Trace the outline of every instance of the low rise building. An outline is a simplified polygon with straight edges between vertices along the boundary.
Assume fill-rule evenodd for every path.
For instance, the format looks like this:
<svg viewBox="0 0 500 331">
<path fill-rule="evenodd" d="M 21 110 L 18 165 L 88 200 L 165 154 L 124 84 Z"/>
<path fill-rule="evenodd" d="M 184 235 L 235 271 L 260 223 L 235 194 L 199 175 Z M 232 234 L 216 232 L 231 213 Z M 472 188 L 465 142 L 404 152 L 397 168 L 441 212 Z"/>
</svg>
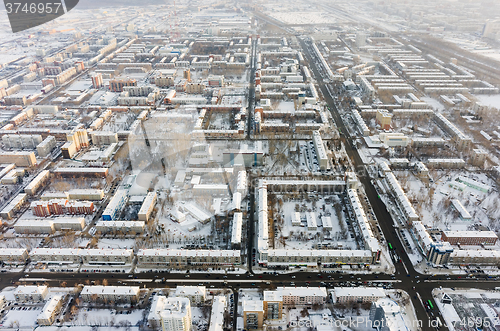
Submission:
<svg viewBox="0 0 500 331">
<path fill-rule="evenodd" d="M 0 212 L 0 216 L 4 219 L 9 220 L 13 217 L 16 211 L 20 209 L 22 205 L 26 202 L 27 197 L 27 193 L 20 193 L 13 199 L 12 199 L 10 203 Z"/>
<path fill-rule="evenodd" d="M 105 234 L 107 233 L 118 234 L 120 233 L 125 235 L 134 234 L 132 235 L 143 233 L 145 228 L 145 222 L 139 221 L 98 221 L 96 224 L 96 231 Z"/>
<path fill-rule="evenodd" d="M 106 286 L 96 285 L 94 286 L 85 286 L 82 291 L 81 294 L 82 299 L 87 302 L 113 302 L 117 303 L 120 302 L 135 303 L 139 301 L 139 296 L 140 288 L 137 286 Z"/>
<path fill-rule="evenodd" d="M 19 285 L 14 292 L 14 296 L 16 301 L 22 303 L 35 303 L 44 301 L 48 294 L 48 287 L 44 285 Z"/>
<path fill-rule="evenodd" d="M 100 201 L 104 198 L 104 194 L 103 190 L 97 189 L 72 189 L 67 192 L 68 196 L 68 199 L 73 200 L 79 200 L 96 201 Z"/>
<path fill-rule="evenodd" d="M 233 266 L 241 264 L 241 256 L 239 250 L 198 250 L 176 249 L 140 249 L 137 254 L 137 261 L 138 267 L 150 268 L 151 267 L 159 267 L 166 268 L 192 266 L 216 266 L 220 265 Z"/>
<path fill-rule="evenodd" d="M 326 301 L 327 295 L 327 291 L 325 287 L 287 287 L 283 287 L 281 290 L 284 305 L 301 305 L 324 304 Z"/>
<path fill-rule="evenodd" d="M 210 317 L 210 322 L 209 326 L 208 331 L 224 331 L 224 315 L 226 308 L 227 301 L 225 296 L 219 295 L 213 299 L 212 309 Z"/>
<path fill-rule="evenodd" d="M 28 258 L 28 253 L 27 249 L 23 248 L 1 248 L 0 251 L 0 261 L 4 264 L 24 264 Z"/>
<path fill-rule="evenodd" d="M 498 237 L 495 232 L 491 231 L 443 231 L 441 236 L 442 240 L 448 242 L 453 245 L 458 245 L 456 244 L 465 245 L 495 245 L 498 239 Z"/>
<path fill-rule="evenodd" d="M 385 297 L 386 297 L 386 292 L 382 289 L 374 287 L 335 287 L 333 291 L 333 298 L 334 302 L 346 304 L 347 303 L 356 303 L 373 302 Z"/>
<path fill-rule="evenodd" d="M 31 167 L 37 164 L 35 154 L 34 152 L 0 152 L 0 164 L 7 164 L 14 163 L 16 166 L 21 167 Z"/>
<path fill-rule="evenodd" d="M 63 301 L 62 296 L 56 295 L 46 302 L 46 303 L 42 309 L 42 311 L 37 317 L 37 321 L 38 325 L 45 326 L 49 326 L 53 324 L 58 312 L 62 305 Z"/>
<path fill-rule="evenodd" d="M 143 221 L 145 222 L 149 221 L 150 216 L 154 209 L 157 200 L 157 196 L 156 192 L 149 192 L 146 197 L 138 213 L 138 217 L 139 221 Z"/>
<path fill-rule="evenodd" d="M 178 286 L 176 287 L 175 296 L 178 297 L 183 297 L 188 298 L 193 305 L 195 304 L 198 305 L 206 301 L 206 287 L 204 286 Z"/>
</svg>

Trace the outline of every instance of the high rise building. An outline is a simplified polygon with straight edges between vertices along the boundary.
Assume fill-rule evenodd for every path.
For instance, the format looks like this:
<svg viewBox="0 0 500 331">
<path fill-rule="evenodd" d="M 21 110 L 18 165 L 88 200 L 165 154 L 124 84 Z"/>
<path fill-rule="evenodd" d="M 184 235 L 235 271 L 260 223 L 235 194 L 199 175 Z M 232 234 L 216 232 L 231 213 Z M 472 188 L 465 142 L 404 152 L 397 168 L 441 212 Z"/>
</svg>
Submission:
<svg viewBox="0 0 500 331">
<path fill-rule="evenodd" d="M 104 85 L 103 82 L 102 74 L 100 73 L 96 73 L 98 74 L 95 74 L 91 77 L 93 86 L 94 89 L 98 89 L 102 87 Z"/>
</svg>

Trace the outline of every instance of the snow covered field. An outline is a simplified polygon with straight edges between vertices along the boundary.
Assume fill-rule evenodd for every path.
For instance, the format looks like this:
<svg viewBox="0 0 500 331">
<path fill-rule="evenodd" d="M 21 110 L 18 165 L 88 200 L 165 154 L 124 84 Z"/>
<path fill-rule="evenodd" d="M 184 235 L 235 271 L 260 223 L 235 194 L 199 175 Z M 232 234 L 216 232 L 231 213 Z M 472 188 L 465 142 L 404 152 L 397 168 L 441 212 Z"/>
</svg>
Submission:
<svg viewBox="0 0 500 331">
<path fill-rule="evenodd" d="M 454 170 L 446 171 L 441 170 L 433 172 L 434 183 L 430 183 L 429 187 L 409 171 L 395 171 L 398 180 L 407 193 L 408 198 L 412 201 L 418 201 L 421 203 L 415 203 L 414 207 L 421 218 L 426 225 L 444 230 L 448 229 L 455 230 L 467 230 L 474 224 L 479 224 L 490 227 L 494 231 L 500 230 L 500 225 L 497 220 L 500 216 L 500 210 L 497 205 L 500 197 L 497 191 L 493 190 L 489 193 L 485 193 L 470 187 L 465 187 L 463 191 L 450 187 L 450 183 L 454 183 L 457 176 L 465 176 L 495 188 L 496 185 L 487 175 L 479 173 L 466 173 Z M 462 221 L 454 211 L 450 201 L 453 199 L 458 199 L 472 216 L 472 222 L 466 221 Z"/>
<path fill-rule="evenodd" d="M 330 244 L 335 248 L 356 249 L 356 241 L 345 232 L 348 227 L 345 214 L 341 210 L 341 201 L 339 196 L 333 195 L 331 196 L 320 196 L 304 200 L 301 199 L 297 200 L 285 201 L 279 209 L 278 203 L 275 210 L 279 210 L 281 212 L 283 223 L 278 222 L 278 229 L 282 230 L 274 235 L 277 238 L 286 238 L 284 245 L 281 240 L 277 240 L 275 248 L 302 249 L 311 249 L 317 243 Z M 311 211 L 316 213 L 318 230 L 308 230 L 305 213 Z M 296 211 L 300 212 L 303 219 L 301 226 L 291 225 Z M 331 217 L 332 229 L 327 231 L 321 221 L 322 216 Z"/>
</svg>

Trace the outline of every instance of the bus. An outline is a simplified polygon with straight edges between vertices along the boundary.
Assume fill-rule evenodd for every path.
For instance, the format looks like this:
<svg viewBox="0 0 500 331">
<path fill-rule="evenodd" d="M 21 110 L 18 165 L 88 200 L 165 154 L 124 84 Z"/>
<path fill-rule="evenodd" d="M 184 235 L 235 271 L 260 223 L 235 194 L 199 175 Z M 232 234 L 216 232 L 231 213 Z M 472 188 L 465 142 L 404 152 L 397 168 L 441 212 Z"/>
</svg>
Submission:
<svg viewBox="0 0 500 331">
<path fill-rule="evenodd" d="M 426 302 L 428 302 L 430 308 L 433 309 L 434 309 L 434 307 L 432 301 L 430 299 Z"/>
<path fill-rule="evenodd" d="M 388 243 L 388 246 L 390 250 L 393 250 L 392 244 L 390 243 Z"/>
</svg>

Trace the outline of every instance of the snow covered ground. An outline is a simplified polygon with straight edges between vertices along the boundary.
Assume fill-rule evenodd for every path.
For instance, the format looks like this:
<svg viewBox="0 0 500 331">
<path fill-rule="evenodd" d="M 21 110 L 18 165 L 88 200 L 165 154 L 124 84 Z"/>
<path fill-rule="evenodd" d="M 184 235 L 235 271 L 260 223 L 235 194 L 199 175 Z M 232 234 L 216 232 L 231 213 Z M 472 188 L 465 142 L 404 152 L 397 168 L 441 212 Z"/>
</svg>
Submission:
<svg viewBox="0 0 500 331">
<path fill-rule="evenodd" d="M 496 184 L 485 174 L 479 173 L 466 173 L 458 170 L 440 171 L 434 172 L 434 182 L 428 186 L 409 171 L 396 171 L 394 172 L 400 183 L 405 190 L 410 201 L 420 201 L 413 206 L 425 224 L 433 228 L 457 230 L 465 230 L 470 229 L 473 224 L 479 224 L 490 227 L 494 231 L 500 231 L 500 225 L 497 221 L 500 216 L 500 208 L 498 208 L 498 202 L 500 197 L 497 191 L 493 190 L 489 193 L 485 193 L 475 189 L 468 187 L 461 191 L 449 186 L 459 176 L 465 176 L 495 188 Z M 458 199 L 472 216 L 472 222 L 462 221 L 454 211 L 451 205 L 451 199 Z"/>
<path fill-rule="evenodd" d="M 482 103 L 487 106 L 496 108 L 500 110 L 500 94 L 487 95 L 485 94 L 482 94 L 474 96 Z"/>
<path fill-rule="evenodd" d="M 311 249 L 314 245 L 319 243 L 328 244 L 345 249 L 357 249 L 356 240 L 346 232 L 348 228 L 346 215 L 342 212 L 341 201 L 340 197 L 336 195 L 326 196 L 317 196 L 310 198 L 294 200 L 289 200 L 278 194 L 277 199 L 284 199 L 283 205 L 280 207 L 278 202 L 274 209 L 278 211 L 277 214 L 281 214 L 282 223 L 278 222 L 278 228 L 282 229 L 275 234 L 275 238 L 286 237 L 285 245 L 280 240 L 276 240 L 275 248 L 300 249 Z M 317 230 L 307 230 L 306 213 L 310 211 L 315 212 L 318 226 Z M 293 226 L 292 221 L 296 211 L 299 211 L 303 220 L 301 226 Z M 330 217 L 332 225 L 332 230 L 325 230 L 322 223 L 322 216 Z"/>
</svg>

